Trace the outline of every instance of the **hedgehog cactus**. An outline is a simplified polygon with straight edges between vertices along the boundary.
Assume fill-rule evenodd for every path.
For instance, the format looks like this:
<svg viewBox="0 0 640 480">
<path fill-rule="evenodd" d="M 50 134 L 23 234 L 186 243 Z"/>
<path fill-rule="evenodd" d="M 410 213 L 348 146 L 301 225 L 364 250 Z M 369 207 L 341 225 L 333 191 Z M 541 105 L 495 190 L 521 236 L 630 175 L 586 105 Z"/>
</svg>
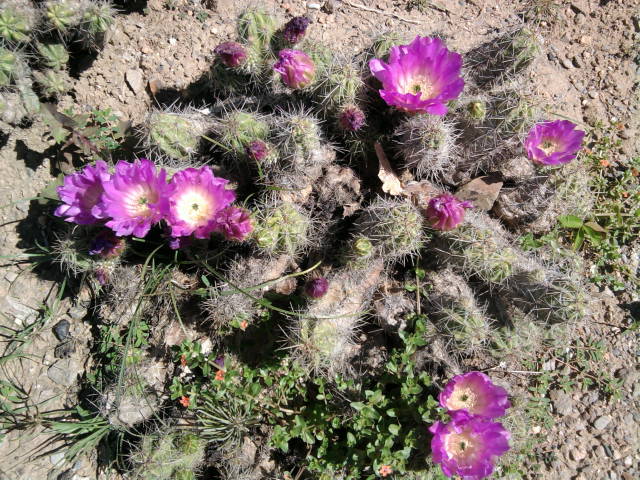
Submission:
<svg viewBox="0 0 640 480">
<path fill-rule="evenodd" d="M 223 116 L 220 120 L 216 122 L 215 129 L 219 140 L 223 147 L 227 148 L 230 153 L 238 157 L 245 157 L 247 148 L 256 140 L 265 140 L 269 133 L 269 126 L 265 118 L 261 115 L 254 113 L 238 110 L 234 110 Z"/>
<path fill-rule="evenodd" d="M 29 41 L 35 24 L 36 12 L 27 0 L 6 0 L 0 10 L 0 43 L 4 42 L 8 44 L 13 45 L 24 43 Z"/>
<path fill-rule="evenodd" d="M 195 472 L 204 459 L 205 442 L 192 433 L 175 433 L 171 431 L 143 434 L 139 444 L 131 455 L 132 462 L 136 467 L 133 472 L 134 478 L 142 480 L 174 480 L 177 473 L 184 476 L 184 471 Z"/>
<path fill-rule="evenodd" d="M 314 93 L 317 97 L 325 112 L 335 112 L 347 105 L 356 103 L 363 89 L 364 85 L 360 71 L 356 66 L 351 63 L 342 61 L 343 62 L 335 62 L 326 69 L 319 77 L 314 87 Z"/>
<path fill-rule="evenodd" d="M 356 221 L 354 226 L 356 242 L 364 243 L 360 239 L 365 238 L 371 243 L 374 256 L 382 259 L 388 264 L 417 254 L 424 243 L 427 235 L 423 228 L 423 218 L 417 208 L 408 202 L 378 198 L 362 212 Z"/>
<path fill-rule="evenodd" d="M 378 37 L 373 41 L 371 46 L 368 50 L 366 56 L 366 61 L 370 58 L 377 58 L 381 60 L 386 61 L 392 47 L 397 45 L 406 44 L 406 39 L 404 36 L 392 31 L 388 31 Z"/>
<path fill-rule="evenodd" d="M 62 34 L 66 34 L 70 32 L 70 30 L 78 25 L 81 19 L 82 9 L 79 1 L 73 0 L 49 0 L 45 6 L 45 16 L 51 27 Z"/>
<path fill-rule="evenodd" d="M 16 78 L 19 74 L 20 70 L 19 63 L 19 59 L 17 55 L 9 50 L 0 47 L 0 87 L 10 85 Z"/>
<path fill-rule="evenodd" d="M 286 202 L 267 202 L 260 206 L 256 207 L 254 215 L 254 226 L 253 239 L 259 250 L 269 255 L 275 255 L 286 254 L 292 257 L 299 255 L 309 246 L 312 232 L 312 221 L 308 213 L 300 207 L 292 203 Z"/>
<path fill-rule="evenodd" d="M 146 124 L 146 133 L 145 145 L 156 155 L 167 156 L 176 160 L 187 160 L 197 153 L 201 138 L 208 126 L 204 116 L 193 110 L 188 109 L 183 112 L 161 111 L 154 111 L 148 116 Z"/>
<path fill-rule="evenodd" d="M 473 354 L 485 346 L 491 335 L 491 323 L 486 314 L 485 308 L 478 305 L 475 294 L 463 278 L 450 269 L 445 269 L 444 271 L 431 273 L 426 280 L 430 288 L 427 295 L 428 303 L 428 309 L 433 313 L 438 333 L 446 338 L 448 344 L 453 341 L 453 353 L 461 353 L 467 355 Z"/>
<path fill-rule="evenodd" d="M 418 179 L 426 178 L 432 180 L 442 180 L 453 175 L 456 167 L 455 152 L 455 137 L 453 125 L 436 116 L 428 115 L 416 115 L 403 121 L 395 131 L 398 147 L 401 152 L 403 167 L 415 170 Z"/>
<path fill-rule="evenodd" d="M 480 87 L 488 84 L 501 82 L 526 70 L 533 62 L 541 51 L 540 43 L 535 34 L 526 28 L 522 28 L 502 36 L 490 43 L 481 47 L 469 55 L 471 65 L 474 70 L 474 75 Z"/>
<path fill-rule="evenodd" d="M 99 1 L 88 5 L 84 11 L 82 16 L 79 33 L 83 42 L 86 47 L 94 49 L 101 48 L 104 42 L 105 35 L 111 26 L 115 21 L 116 12 L 110 2 L 106 1 Z"/>
<path fill-rule="evenodd" d="M 69 54 L 63 44 L 40 44 L 37 45 L 37 49 L 42 61 L 46 67 L 56 70 L 63 70 L 69 61 Z"/>
<path fill-rule="evenodd" d="M 71 87 L 71 80 L 68 74 L 64 71 L 48 70 L 42 72 L 37 71 L 33 74 L 43 96 L 55 98 L 68 92 Z"/>
<path fill-rule="evenodd" d="M 347 372 L 351 369 L 349 361 L 355 352 L 355 336 L 366 309 L 370 303 L 384 269 L 384 262 L 380 259 L 376 259 L 359 269 L 353 269 L 348 266 L 337 271 L 328 276 L 328 290 L 324 296 L 312 302 L 307 310 L 297 319 L 298 323 L 294 330 L 295 334 L 292 340 L 297 358 L 313 373 L 330 375 Z"/>
</svg>

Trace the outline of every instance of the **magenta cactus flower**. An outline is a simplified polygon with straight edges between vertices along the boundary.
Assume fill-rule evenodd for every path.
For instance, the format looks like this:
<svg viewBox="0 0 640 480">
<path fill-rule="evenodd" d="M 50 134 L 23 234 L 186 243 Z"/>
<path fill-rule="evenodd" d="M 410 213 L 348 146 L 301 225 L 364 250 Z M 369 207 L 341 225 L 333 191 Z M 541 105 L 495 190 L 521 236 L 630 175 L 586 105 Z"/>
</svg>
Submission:
<svg viewBox="0 0 640 480">
<path fill-rule="evenodd" d="M 382 84 L 382 89 L 378 91 L 387 104 L 411 113 L 427 113 L 435 115 L 444 115 L 448 112 L 446 102 L 457 98 L 464 88 L 464 81 L 461 76 L 462 57 L 457 53 L 449 51 L 442 40 L 437 38 L 415 36 L 417 37 L 408 45 L 395 46 L 390 49 L 389 64 L 379 59 L 370 59 L 369 66 L 372 73 Z"/>
<path fill-rule="evenodd" d="M 115 235 L 112 230 L 104 229 L 97 234 L 90 243 L 89 252 L 90 255 L 99 256 L 105 259 L 115 258 L 123 253 L 126 243 L 124 239 Z"/>
<path fill-rule="evenodd" d="M 458 200 L 455 196 L 448 194 L 442 194 L 430 199 L 426 212 L 426 216 L 432 227 L 432 228 L 443 231 L 448 231 L 457 227 L 464 219 L 465 209 L 474 208 L 470 202 Z"/>
<path fill-rule="evenodd" d="M 226 188 L 229 181 L 223 178 L 215 177 L 209 165 L 198 168 L 188 168 L 174 174 L 170 183 L 174 190 L 169 201 L 166 218 L 171 230 L 171 236 L 178 237 L 193 235 L 197 238 L 207 239 L 218 226 L 217 220 L 219 213 L 235 200 L 235 192 Z"/>
<path fill-rule="evenodd" d="M 249 213 L 245 209 L 234 206 L 230 206 L 221 211 L 218 215 L 216 221 L 218 225 L 216 229 L 223 234 L 227 240 L 243 241 L 253 231 L 253 227 Z"/>
<path fill-rule="evenodd" d="M 447 384 L 439 396 L 440 405 L 451 412 L 463 410 L 470 414 L 492 419 L 503 416 L 510 405 L 507 391 L 503 388 L 493 384 L 490 378 L 484 373 L 474 371 L 453 377 Z"/>
<path fill-rule="evenodd" d="M 327 293 L 329 285 L 328 280 L 324 277 L 319 277 L 311 280 L 306 284 L 304 290 L 306 295 L 310 297 L 315 299 L 323 297 Z"/>
<path fill-rule="evenodd" d="M 168 206 L 168 199 L 173 189 L 166 181 L 166 170 L 157 171 L 156 167 L 150 160 L 142 158 L 133 162 L 119 161 L 116 165 L 114 174 L 109 181 L 104 182 L 104 192 L 101 200 L 98 204 L 102 218 L 110 218 L 105 225 L 114 231 L 117 236 L 133 235 L 141 238 L 145 236 L 153 225 L 161 221 Z"/>
<path fill-rule="evenodd" d="M 585 132 L 577 129 L 575 124 L 566 120 L 558 120 L 556 121 L 550 121 L 537 124 L 530 130 L 525 140 L 524 145 L 529 159 L 541 165 L 558 165 L 568 163 L 575 158 L 577 153 L 580 149 Z"/>
<path fill-rule="evenodd" d="M 231 68 L 235 68 L 240 66 L 245 62 L 247 55 L 246 49 L 240 44 L 236 42 L 225 42 L 215 47 L 214 52 L 224 65 Z"/>
<path fill-rule="evenodd" d="M 54 214 L 59 217 L 64 217 L 65 221 L 82 225 L 95 224 L 103 218 L 99 209 L 95 207 L 99 202 L 104 191 L 103 184 L 111 178 L 107 164 L 99 159 L 95 164 L 87 166 L 81 171 L 65 177 L 63 185 L 57 188 L 58 195 L 63 204 L 56 208 Z"/>
<path fill-rule="evenodd" d="M 452 412 L 450 423 L 445 423 L 438 421 L 428 429 L 434 435 L 431 442 L 433 461 L 441 466 L 442 471 L 447 477 L 458 476 L 465 480 L 480 480 L 489 476 L 493 472 L 495 459 L 509 450 L 509 444 L 510 434 L 501 424 L 482 417 L 470 415 L 463 411 Z"/>
<path fill-rule="evenodd" d="M 313 80 L 315 76 L 315 65 L 309 56 L 305 53 L 299 50 L 289 49 L 284 49 L 279 52 L 279 59 L 273 67 L 276 72 L 280 73 L 283 82 L 292 89 L 300 89 L 309 85 Z"/>
<path fill-rule="evenodd" d="M 363 127 L 365 123 L 365 114 L 359 107 L 355 106 L 346 106 L 341 112 L 338 118 L 340 126 L 345 130 L 350 131 L 356 131 Z"/>
<path fill-rule="evenodd" d="M 306 17 L 302 16 L 298 16 L 291 19 L 284 27 L 283 36 L 286 41 L 291 44 L 296 44 L 303 38 L 310 23 L 310 19 Z"/>
</svg>

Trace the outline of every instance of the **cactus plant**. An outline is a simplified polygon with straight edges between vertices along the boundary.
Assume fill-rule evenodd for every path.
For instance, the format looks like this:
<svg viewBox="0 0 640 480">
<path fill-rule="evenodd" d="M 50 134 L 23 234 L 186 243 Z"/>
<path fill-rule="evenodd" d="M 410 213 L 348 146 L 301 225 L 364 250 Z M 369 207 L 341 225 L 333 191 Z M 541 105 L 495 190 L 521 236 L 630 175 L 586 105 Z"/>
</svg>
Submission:
<svg viewBox="0 0 640 480">
<path fill-rule="evenodd" d="M 169 109 L 165 111 L 156 110 L 151 112 L 148 116 L 141 134 L 144 138 L 144 146 L 156 156 L 167 157 L 175 160 L 182 161 L 191 159 L 197 152 L 201 139 L 209 124 L 205 117 L 194 109 L 187 108 L 181 111 L 175 111 L 175 109 Z"/>
<path fill-rule="evenodd" d="M 527 28 L 521 28 L 501 36 L 471 52 L 467 57 L 476 81 L 480 87 L 501 82 L 527 69 L 539 54 L 541 50 L 540 42 L 535 34 Z"/>
<path fill-rule="evenodd" d="M 5 43 L 11 45 L 15 45 L 28 42 L 31 38 L 36 22 L 37 15 L 35 10 L 29 0 L 6 0 L 0 8 L 0 43 Z"/>
<path fill-rule="evenodd" d="M 394 133 L 397 139 L 398 147 L 401 153 L 401 162 L 404 167 L 415 170 L 418 179 L 426 178 L 432 180 L 441 180 L 452 176 L 456 169 L 455 135 L 453 125 L 434 116 L 426 115 L 417 115 L 404 120 L 397 128 Z"/>
<path fill-rule="evenodd" d="M 39 85 L 41 94 L 47 97 L 57 97 L 69 91 L 71 87 L 71 80 L 68 74 L 64 71 L 47 70 L 43 72 L 37 71 L 33 73 L 35 82 Z"/>
<path fill-rule="evenodd" d="M 478 305 L 475 294 L 465 280 L 449 268 L 442 271 L 429 274 L 427 278 L 428 289 L 427 293 L 428 309 L 432 314 L 437 329 L 437 333 L 445 338 L 450 350 L 455 354 L 471 355 L 476 353 L 488 343 L 491 335 L 491 322 L 486 313 L 486 307 Z"/>
<path fill-rule="evenodd" d="M 183 476 L 185 471 L 195 472 L 204 459 L 205 442 L 194 434 L 185 432 L 176 432 L 172 429 L 143 435 L 138 445 L 132 453 L 130 459 L 135 466 L 132 477 L 141 480 L 174 480 L 176 473 Z"/>
<path fill-rule="evenodd" d="M 64 45 L 62 44 L 46 44 L 38 43 L 37 48 L 38 52 L 45 66 L 51 69 L 58 70 L 64 69 L 69 60 L 69 55 Z"/>
<path fill-rule="evenodd" d="M 103 46 L 106 34 L 111 26 L 115 21 L 116 10 L 113 7 L 110 1 L 99 1 L 88 4 L 83 13 L 79 30 L 80 37 L 85 47 L 92 49 L 98 49 Z"/>
<path fill-rule="evenodd" d="M 14 82 L 20 71 L 19 60 L 18 56 L 14 53 L 7 49 L 0 48 L 0 87 L 7 86 Z"/>
<path fill-rule="evenodd" d="M 45 5 L 45 17 L 51 28 L 58 31 L 61 35 L 65 35 L 69 34 L 71 30 L 79 24 L 82 17 L 82 12 L 81 3 L 76 0 L 49 0 Z"/>
<path fill-rule="evenodd" d="M 255 113 L 238 110 L 232 110 L 226 114 L 215 123 L 214 129 L 221 144 L 227 149 L 229 153 L 236 157 L 245 157 L 247 148 L 254 140 L 265 140 L 269 133 L 269 127 L 266 117 Z"/>
<path fill-rule="evenodd" d="M 252 238 L 258 249 L 268 255 L 288 254 L 291 258 L 299 255 L 310 246 L 313 229 L 313 222 L 308 212 L 293 203 L 285 201 L 269 200 L 254 208 L 254 230 Z"/>
<path fill-rule="evenodd" d="M 239 403 L 235 398 L 230 401 L 223 402 L 205 394 L 196 413 L 197 424 L 199 428 L 200 435 L 208 441 L 213 442 L 227 449 L 235 448 L 241 445 L 243 436 L 249 432 L 249 428 L 259 420 L 259 416 L 253 411 L 248 403 Z"/>
<path fill-rule="evenodd" d="M 362 212 L 354 224 L 354 238 L 361 246 L 367 243 L 361 239 L 367 239 L 373 247 L 373 255 L 384 260 L 388 264 L 417 254 L 427 238 L 427 234 L 424 230 L 422 215 L 411 203 L 397 200 L 390 200 L 379 197 Z"/>
</svg>

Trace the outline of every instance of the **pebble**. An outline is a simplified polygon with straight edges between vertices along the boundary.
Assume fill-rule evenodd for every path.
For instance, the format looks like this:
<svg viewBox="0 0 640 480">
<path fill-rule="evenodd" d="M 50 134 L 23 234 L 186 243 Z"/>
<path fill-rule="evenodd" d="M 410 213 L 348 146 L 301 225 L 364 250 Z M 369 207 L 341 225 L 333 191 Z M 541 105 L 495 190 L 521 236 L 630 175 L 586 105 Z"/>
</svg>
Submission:
<svg viewBox="0 0 640 480">
<path fill-rule="evenodd" d="M 561 415 L 567 415 L 571 414 L 574 410 L 574 406 L 572 401 L 570 397 L 564 391 L 560 390 L 554 390 L 549 394 L 550 398 L 553 403 L 554 409 Z"/>
<path fill-rule="evenodd" d="M 131 89 L 135 94 L 139 93 L 143 90 L 144 86 L 143 75 L 140 69 L 128 69 L 125 74 L 125 79 L 127 83 Z"/>
<path fill-rule="evenodd" d="M 566 58 L 562 60 L 562 66 L 567 69 L 573 69 L 574 67 L 573 63 L 570 60 Z"/>
<path fill-rule="evenodd" d="M 55 452 L 57 453 L 53 453 L 50 457 L 50 460 L 51 464 L 55 466 L 59 466 L 63 464 L 64 462 L 64 456 L 65 456 L 64 452 Z"/>
<path fill-rule="evenodd" d="M 53 327 L 53 331 L 57 339 L 60 341 L 66 340 L 69 335 L 70 323 L 66 319 L 62 319 Z"/>
<path fill-rule="evenodd" d="M 60 360 L 51 365 L 47 370 L 47 374 L 51 381 L 59 385 L 68 386 L 72 386 L 75 382 L 77 377 L 81 370 L 81 368 L 77 361 L 69 359 Z"/>
<path fill-rule="evenodd" d="M 307 8 L 316 10 L 320 10 L 321 6 L 321 5 L 317 3 L 316 3 L 311 2 L 307 3 Z"/>
<path fill-rule="evenodd" d="M 587 454 L 586 450 L 580 447 L 576 447 L 576 448 L 571 449 L 569 455 L 571 459 L 577 462 L 579 462 L 586 458 Z"/>
<path fill-rule="evenodd" d="M 7 272 L 4 278 L 10 283 L 11 283 L 17 279 L 18 278 L 18 274 L 16 272 L 10 271 L 11 272 Z"/>
<path fill-rule="evenodd" d="M 84 319 L 87 314 L 88 310 L 84 307 L 79 305 L 74 305 L 76 306 L 71 307 L 67 313 L 74 320 L 79 321 Z"/>
<path fill-rule="evenodd" d="M 611 416 L 607 415 L 603 415 L 595 420 L 594 424 L 594 428 L 595 428 L 599 430 L 603 430 L 608 426 L 611 421 Z"/>
<path fill-rule="evenodd" d="M 628 456 L 624 458 L 623 462 L 626 467 L 631 467 L 633 464 L 633 460 L 632 456 Z"/>
</svg>

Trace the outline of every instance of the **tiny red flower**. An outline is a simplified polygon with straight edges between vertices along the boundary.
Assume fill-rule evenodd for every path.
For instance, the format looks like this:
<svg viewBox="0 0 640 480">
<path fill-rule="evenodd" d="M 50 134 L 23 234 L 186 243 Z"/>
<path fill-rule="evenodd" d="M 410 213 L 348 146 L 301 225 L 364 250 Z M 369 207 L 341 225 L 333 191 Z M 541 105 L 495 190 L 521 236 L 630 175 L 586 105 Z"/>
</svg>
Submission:
<svg viewBox="0 0 640 480">
<path fill-rule="evenodd" d="M 182 396 L 179 402 L 183 407 L 188 408 L 190 404 L 190 398 L 186 396 Z"/>
<path fill-rule="evenodd" d="M 183 367 L 187 366 L 187 362 L 186 355 L 182 354 L 180 358 L 180 363 L 182 367 Z"/>
<path fill-rule="evenodd" d="M 224 379 L 225 373 L 223 370 L 219 370 L 216 372 L 215 379 L 215 380 L 220 381 L 221 381 Z"/>
<path fill-rule="evenodd" d="M 240 322 L 240 329 L 244 331 L 245 331 L 249 324 L 248 323 L 246 320 L 244 320 Z"/>
<path fill-rule="evenodd" d="M 393 471 L 392 467 L 389 465 L 382 465 L 379 470 L 380 475 L 383 477 L 385 477 L 391 474 Z"/>
</svg>

